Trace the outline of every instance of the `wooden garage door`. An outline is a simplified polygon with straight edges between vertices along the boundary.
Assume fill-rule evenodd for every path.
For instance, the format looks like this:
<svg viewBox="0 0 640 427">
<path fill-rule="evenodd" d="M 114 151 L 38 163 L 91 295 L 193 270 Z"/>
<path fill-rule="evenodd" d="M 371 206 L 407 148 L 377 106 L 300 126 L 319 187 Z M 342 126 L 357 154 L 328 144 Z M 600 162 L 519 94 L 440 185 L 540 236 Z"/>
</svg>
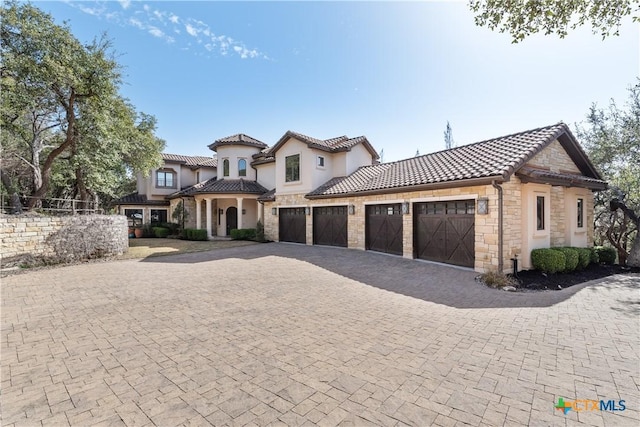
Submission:
<svg viewBox="0 0 640 427">
<path fill-rule="evenodd" d="M 475 241 L 474 224 L 475 200 L 456 201 L 420 203 L 414 204 L 414 256 L 421 259 L 430 260 L 470 267 L 474 267 L 474 245 Z"/>
<path fill-rule="evenodd" d="M 306 223 L 305 208 L 279 208 L 278 212 L 279 216 L 279 240 L 282 242 L 306 243 Z"/>
<path fill-rule="evenodd" d="M 347 247 L 347 206 L 331 206 L 327 207 L 315 207 L 313 210 L 313 243 L 317 245 L 323 245 Z"/>
<path fill-rule="evenodd" d="M 383 205 L 372 205 L 366 206 L 365 241 L 366 250 L 370 250 L 399 255 L 403 255 L 403 230 L 402 221 L 401 204 L 387 204 Z"/>
</svg>

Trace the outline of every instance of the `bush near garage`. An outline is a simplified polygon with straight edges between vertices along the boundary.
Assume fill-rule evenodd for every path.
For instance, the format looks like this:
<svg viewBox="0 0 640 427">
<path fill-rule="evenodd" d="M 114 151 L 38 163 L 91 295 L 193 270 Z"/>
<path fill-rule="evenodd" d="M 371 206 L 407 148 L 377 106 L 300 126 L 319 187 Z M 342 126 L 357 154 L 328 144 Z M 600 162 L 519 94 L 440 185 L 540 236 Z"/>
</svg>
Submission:
<svg viewBox="0 0 640 427">
<path fill-rule="evenodd" d="M 579 259 L 578 266 L 579 271 L 588 267 L 591 261 L 591 250 L 588 248 L 574 248 L 578 253 Z"/>
<path fill-rule="evenodd" d="M 599 256 L 598 252 L 595 247 L 591 247 L 590 249 L 589 247 L 590 253 L 590 263 L 593 264 L 599 264 L 600 262 Z"/>
<path fill-rule="evenodd" d="M 578 252 L 576 249 L 568 247 L 560 247 L 551 249 L 561 252 L 565 255 L 565 268 L 561 272 L 567 273 L 575 271 L 578 265 L 579 261 L 579 257 Z"/>
<path fill-rule="evenodd" d="M 246 229 L 232 229 L 230 233 L 232 239 L 235 240 L 255 240 L 256 238 L 256 229 L 254 228 L 248 228 Z"/>
<path fill-rule="evenodd" d="M 597 253 L 599 258 L 599 262 L 610 265 L 614 264 L 616 259 L 617 254 L 615 249 L 610 247 L 598 246 L 594 248 Z"/>
<path fill-rule="evenodd" d="M 564 271 L 566 264 L 566 258 L 564 253 L 550 248 L 542 248 L 540 249 L 535 249 L 531 251 L 531 258 L 534 269 L 539 270 L 545 273 L 551 274 Z"/>
</svg>

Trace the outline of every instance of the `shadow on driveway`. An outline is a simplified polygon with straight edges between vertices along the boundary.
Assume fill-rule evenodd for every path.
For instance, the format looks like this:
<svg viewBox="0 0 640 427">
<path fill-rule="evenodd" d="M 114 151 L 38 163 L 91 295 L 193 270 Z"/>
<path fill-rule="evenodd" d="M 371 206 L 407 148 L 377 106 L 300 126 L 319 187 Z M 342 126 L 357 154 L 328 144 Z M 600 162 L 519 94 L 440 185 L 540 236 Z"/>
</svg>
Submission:
<svg viewBox="0 0 640 427">
<path fill-rule="evenodd" d="M 329 247 L 282 243 L 271 243 L 244 247 L 223 249 L 213 251 L 147 258 L 140 262 L 167 263 L 197 263 L 235 258 L 248 260 L 272 256 L 289 258 L 310 263 L 318 267 L 370 286 L 426 301 L 462 309 L 491 308 L 548 307 L 566 300 L 587 286 L 602 285 L 613 279 L 605 278 L 557 291 L 507 292 L 486 287 L 475 280 L 479 273 L 468 270 L 367 251 Z M 615 282 L 622 286 L 633 286 L 638 287 L 640 280 L 639 276 L 618 276 Z"/>
</svg>

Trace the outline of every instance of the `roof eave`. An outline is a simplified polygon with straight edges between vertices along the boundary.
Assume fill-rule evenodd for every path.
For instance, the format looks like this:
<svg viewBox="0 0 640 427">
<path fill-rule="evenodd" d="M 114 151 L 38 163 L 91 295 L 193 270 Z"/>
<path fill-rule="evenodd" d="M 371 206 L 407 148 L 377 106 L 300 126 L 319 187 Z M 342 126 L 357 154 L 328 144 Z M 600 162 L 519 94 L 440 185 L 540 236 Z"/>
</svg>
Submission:
<svg viewBox="0 0 640 427">
<path fill-rule="evenodd" d="M 366 196 L 405 192 L 410 192 L 448 188 L 465 187 L 479 185 L 488 185 L 494 182 L 505 182 L 506 180 L 503 175 L 496 175 L 486 177 L 466 179 L 424 184 L 413 185 L 372 190 L 350 192 L 338 194 L 324 195 L 326 194 L 316 195 L 308 194 L 304 197 L 311 200 L 316 199 L 322 199 Z"/>
</svg>

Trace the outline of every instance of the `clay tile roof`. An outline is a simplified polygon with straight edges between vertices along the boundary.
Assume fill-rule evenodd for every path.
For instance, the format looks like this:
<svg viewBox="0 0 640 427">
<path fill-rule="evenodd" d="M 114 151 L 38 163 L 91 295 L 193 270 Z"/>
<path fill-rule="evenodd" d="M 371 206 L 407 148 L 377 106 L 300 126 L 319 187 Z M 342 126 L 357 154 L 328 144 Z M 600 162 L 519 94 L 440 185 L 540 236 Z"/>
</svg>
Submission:
<svg viewBox="0 0 640 427">
<path fill-rule="evenodd" d="M 275 191 L 277 190 L 273 189 L 265 193 L 257 198 L 258 201 L 274 201 L 276 200 Z"/>
<path fill-rule="evenodd" d="M 211 150 L 216 151 L 218 146 L 225 145 L 242 145 L 255 147 L 262 148 L 268 148 L 267 144 L 245 134 L 237 134 L 219 139 L 213 143 L 208 146 Z"/>
<path fill-rule="evenodd" d="M 114 205 L 149 205 L 164 206 L 169 204 L 169 202 L 165 200 L 148 200 L 146 195 L 142 195 L 137 193 L 133 193 L 122 197 L 114 201 Z"/>
<path fill-rule="evenodd" d="M 362 167 L 347 177 L 334 178 L 308 194 L 309 198 L 372 192 L 388 189 L 421 185 L 434 186 L 446 184 L 455 185 L 453 181 L 492 179 L 504 180 L 522 166 L 542 149 L 561 135 L 566 133 L 570 135 L 570 130 L 563 122 L 553 125 L 530 130 L 459 147 L 395 162 Z M 577 151 L 585 155 L 578 146 Z"/>
<path fill-rule="evenodd" d="M 167 196 L 171 198 L 183 196 L 190 196 L 196 194 L 216 194 L 233 193 L 256 194 L 263 194 L 267 192 L 266 188 L 254 181 L 241 179 L 227 179 L 217 180 L 217 178 L 213 178 L 209 180 L 199 183 Z"/>
<path fill-rule="evenodd" d="M 183 164 L 187 166 L 195 168 L 200 167 L 206 167 L 217 168 L 217 157 L 197 156 L 191 156 L 162 153 L 162 157 L 165 162 L 170 163 L 176 163 Z"/>
<path fill-rule="evenodd" d="M 319 139 L 293 131 L 287 131 L 283 137 L 270 149 L 271 154 L 276 152 L 289 138 L 293 137 L 307 144 L 309 147 L 329 152 L 349 151 L 353 147 L 358 144 L 362 143 L 364 146 L 371 154 L 374 159 L 378 159 L 379 157 L 377 152 L 369 142 L 365 136 L 359 136 L 354 138 L 350 138 L 347 136 L 340 136 L 324 140 Z"/>
<path fill-rule="evenodd" d="M 523 167 L 518 170 L 516 174 L 520 177 L 523 182 L 531 181 L 532 182 L 547 182 L 562 185 L 570 185 L 602 190 L 607 188 L 607 183 L 603 180 L 576 174 L 560 172 L 556 172 L 527 167 Z"/>
<path fill-rule="evenodd" d="M 253 155 L 252 156 L 253 160 L 251 164 L 253 166 L 266 163 L 275 162 L 275 154 L 273 153 L 271 148 L 266 148 L 260 152 Z"/>
</svg>

